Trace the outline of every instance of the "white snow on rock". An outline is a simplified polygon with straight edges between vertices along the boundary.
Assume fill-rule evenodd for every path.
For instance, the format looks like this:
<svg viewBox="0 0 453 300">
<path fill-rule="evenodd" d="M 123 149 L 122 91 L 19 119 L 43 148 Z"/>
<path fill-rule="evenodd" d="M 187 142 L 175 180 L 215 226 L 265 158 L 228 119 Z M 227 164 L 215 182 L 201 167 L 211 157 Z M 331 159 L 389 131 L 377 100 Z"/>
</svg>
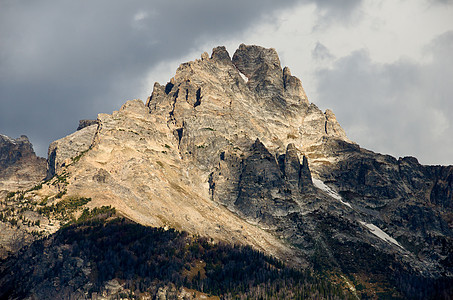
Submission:
<svg viewBox="0 0 453 300">
<path fill-rule="evenodd" d="M 361 221 L 359 221 L 361 225 L 365 226 L 372 233 L 381 239 L 389 243 L 395 244 L 396 245 L 402 249 L 404 249 L 396 240 L 387 234 L 378 227 L 373 224 L 368 223 Z M 352 208 L 351 204 L 347 202 L 343 201 L 343 199 L 338 193 L 328 186 L 322 181 L 321 180 L 316 178 L 312 178 L 313 184 L 318 188 L 322 190 L 328 194 L 330 196 L 339 201 L 343 204 L 351 208 Z"/>
<path fill-rule="evenodd" d="M 242 77 L 246 84 L 248 81 L 248 77 L 247 79 L 246 75 L 239 71 L 240 76 Z"/>
<path fill-rule="evenodd" d="M 361 225 L 365 226 L 369 231 L 381 239 L 389 243 L 395 244 L 396 245 L 402 249 L 404 249 L 396 240 L 383 231 L 378 227 L 373 224 L 368 223 L 361 221 L 359 221 Z M 312 178 L 313 183 L 315 187 L 322 190 L 328 194 L 330 196 L 339 201 L 343 204 L 351 208 L 352 208 L 351 204 L 347 202 L 343 201 L 343 199 L 338 193 L 328 186 L 322 181 L 321 180 L 316 178 Z"/>
<path fill-rule="evenodd" d="M 5 135 L 1 134 L 0 135 L 0 136 L 6 140 L 8 140 L 10 142 L 14 144 L 17 144 L 17 142 L 13 139 Z"/>
<path fill-rule="evenodd" d="M 351 208 L 352 208 L 351 204 L 347 202 L 343 201 L 343 199 L 337 192 L 333 190 L 322 181 L 320 179 L 312 178 L 313 183 L 315 186 L 316 187 L 322 190 L 335 199 L 340 201 L 343 204 Z"/>
<path fill-rule="evenodd" d="M 372 233 L 381 239 L 387 242 L 392 243 L 403 249 L 404 249 L 395 239 L 391 237 L 383 231 L 378 227 L 373 224 L 368 223 L 361 221 L 360 222 L 361 224 L 369 229 L 371 232 Z"/>
</svg>

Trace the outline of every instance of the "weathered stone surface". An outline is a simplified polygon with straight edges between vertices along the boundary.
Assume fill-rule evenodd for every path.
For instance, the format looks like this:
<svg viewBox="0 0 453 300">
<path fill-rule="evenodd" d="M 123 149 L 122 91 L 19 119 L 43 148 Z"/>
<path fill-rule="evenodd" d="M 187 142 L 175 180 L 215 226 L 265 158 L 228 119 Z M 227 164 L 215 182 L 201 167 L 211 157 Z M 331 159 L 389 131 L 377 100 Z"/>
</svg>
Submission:
<svg viewBox="0 0 453 300">
<path fill-rule="evenodd" d="M 306 156 L 303 156 L 303 159 L 300 171 L 299 183 L 299 187 L 300 191 L 304 193 L 307 192 L 311 192 L 314 188 L 313 184 L 310 170 L 308 160 Z"/>
<path fill-rule="evenodd" d="M 289 102 L 298 103 L 302 102 L 308 105 L 308 99 L 302 86 L 300 79 L 294 76 L 292 76 L 289 67 L 284 67 L 283 72 L 283 79 L 285 94 L 288 103 Z"/>
<path fill-rule="evenodd" d="M 220 46 L 215 48 L 214 48 L 212 52 L 211 59 L 221 62 L 228 63 L 226 64 L 231 64 L 231 59 L 229 54 L 224 46 Z"/>
<path fill-rule="evenodd" d="M 83 119 L 84 120 L 79 120 L 79 125 L 77 129 L 78 130 L 80 130 L 86 127 L 97 124 L 97 120 L 93 120 Z"/>
<path fill-rule="evenodd" d="M 233 63 L 248 79 L 247 86 L 257 95 L 259 100 L 263 99 L 260 104 L 265 106 L 270 110 L 274 109 L 274 107 L 284 107 L 287 103 L 283 96 L 284 88 L 283 71 L 281 67 L 279 58 L 274 48 L 267 49 L 257 46 L 248 46 L 241 44 L 233 56 Z"/>
<path fill-rule="evenodd" d="M 20 138 L 14 139 L 8 137 L 0 134 L 0 197 L 3 197 L 6 192 L 26 189 L 31 188 L 45 177 L 45 159 L 36 156 L 32 145 L 26 136 L 22 135 Z"/>
<path fill-rule="evenodd" d="M 274 156 L 270 154 L 263 144 L 257 139 L 251 148 L 250 154 L 242 163 L 242 171 L 240 175 L 238 196 L 235 205 L 238 211 L 255 221 L 273 216 L 285 216 L 291 213 L 300 210 L 295 202 L 291 201 L 287 194 L 287 185 Z"/>
<path fill-rule="evenodd" d="M 56 173 L 60 172 L 61 168 L 73 162 L 73 159 L 87 151 L 90 147 L 92 145 L 93 139 L 97 129 L 97 125 L 90 125 L 79 130 L 70 135 L 58 140 L 51 143 L 48 150 L 47 173 L 47 178 L 53 177 Z"/>
<path fill-rule="evenodd" d="M 326 123 L 325 128 L 326 134 L 327 134 L 331 136 L 346 136 L 346 134 L 339 124 L 333 112 L 329 109 L 328 108 L 325 112 Z"/>
<path fill-rule="evenodd" d="M 5 168 L 12 165 L 18 161 L 21 157 L 25 157 L 34 155 L 33 147 L 26 136 L 24 135 L 17 139 L 13 139 L 8 137 L 4 135 L 0 135 L 0 168 L 4 169 Z"/>
<path fill-rule="evenodd" d="M 287 147 L 286 152 L 284 159 L 284 174 L 286 178 L 286 179 L 290 184 L 291 186 L 295 187 L 299 187 L 299 181 L 301 174 L 301 167 L 300 162 L 295 145 L 293 143 L 289 143 Z"/>
</svg>

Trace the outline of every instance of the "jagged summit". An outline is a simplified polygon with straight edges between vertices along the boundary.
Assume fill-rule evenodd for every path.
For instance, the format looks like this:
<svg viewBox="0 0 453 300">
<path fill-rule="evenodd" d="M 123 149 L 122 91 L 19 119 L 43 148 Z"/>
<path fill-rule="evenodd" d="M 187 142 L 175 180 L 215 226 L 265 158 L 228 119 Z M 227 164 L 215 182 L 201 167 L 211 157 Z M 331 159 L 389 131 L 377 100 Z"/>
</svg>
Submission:
<svg viewBox="0 0 453 300">
<path fill-rule="evenodd" d="M 248 46 L 241 44 L 234 54 L 232 60 L 226 49 L 222 46 L 214 48 L 210 59 L 206 52 L 201 56 L 201 61 L 209 65 L 218 64 L 220 63 L 230 67 L 235 67 L 250 89 L 260 97 L 282 102 L 288 105 L 301 103 L 308 104 L 308 101 L 300 80 L 292 75 L 288 67 L 281 68 L 279 57 L 275 49 L 268 49 L 258 46 Z M 185 67 L 192 66 L 198 61 L 182 64 L 178 70 L 175 78 L 178 78 L 178 71 L 183 71 Z M 171 80 L 169 84 L 175 84 Z M 165 88 L 171 88 L 168 84 Z M 217 72 L 219 70 L 211 70 Z"/>
<path fill-rule="evenodd" d="M 0 168 L 5 168 L 15 163 L 22 157 L 33 155 L 35 154 L 32 145 L 29 141 L 28 137 L 24 135 L 16 139 L 11 138 L 7 136 L 0 134 Z"/>
<path fill-rule="evenodd" d="M 287 67 L 281 68 L 279 59 L 275 50 L 241 44 L 231 60 L 229 55 L 224 47 L 214 48 L 210 59 L 207 54 L 201 55 L 203 59 L 181 64 L 173 78 L 164 86 L 156 83 L 152 94 L 146 103 L 152 114 L 167 115 L 169 126 L 178 132 L 181 141 L 184 137 L 184 127 L 199 127 L 204 125 L 196 122 L 209 123 L 230 136 L 236 135 L 240 138 L 246 135 L 249 144 L 257 138 L 261 139 L 266 146 L 285 152 L 287 143 L 291 140 L 300 148 L 321 142 L 324 137 L 331 137 L 350 142 L 336 120 L 332 112 L 323 113 L 313 104 L 309 104 L 300 80 L 292 75 Z M 194 116 L 203 116 L 201 121 Z"/>
<path fill-rule="evenodd" d="M 298 267 L 319 268 L 338 275 L 337 279 L 349 277 L 375 291 L 385 289 L 391 295 L 400 295 L 430 297 L 452 285 L 453 237 L 451 210 L 453 206 L 453 167 L 423 166 L 413 159 L 397 159 L 367 150 L 350 141 L 330 109 L 323 112 L 307 99 L 300 80 L 292 75 L 288 67 L 282 68 L 276 50 L 241 44 L 232 57 L 223 46 L 214 48 L 211 55 L 203 53 L 199 59 L 181 64 L 165 86 L 155 82 L 152 94 L 144 104 L 141 100 L 129 101 L 112 114 L 99 114 L 96 121 L 82 122 L 80 130 L 50 144 L 47 170 L 48 180 L 41 190 L 30 195 L 47 206 L 79 197 L 92 198 L 87 207 L 114 206 L 120 214 L 143 225 L 175 228 L 219 241 L 249 245 Z"/>
<path fill-rule="evenodd" d="M 219 46 L 215 48 L 212 51 L 211 59 L 218 61 L 222 61 L 228 64 L 231 63 L 231 58 L 228 52 L 224 46 Z"/>
</svg>

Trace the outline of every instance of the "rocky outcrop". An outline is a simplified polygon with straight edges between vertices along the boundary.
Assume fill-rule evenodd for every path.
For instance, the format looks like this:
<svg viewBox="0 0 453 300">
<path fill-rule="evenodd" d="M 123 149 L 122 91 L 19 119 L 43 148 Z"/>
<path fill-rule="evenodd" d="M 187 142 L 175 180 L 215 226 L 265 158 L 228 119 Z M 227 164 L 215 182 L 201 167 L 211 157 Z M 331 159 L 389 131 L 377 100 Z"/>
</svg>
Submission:
<svg viewBox="0 0 453 300">
<path fill-rule="evenodd" d="M 452 189 L 453 166 L 422 166 L 414 157 L 407 157 L 398 159 L 364 150 L 359 150 L 345 155 L 340 155 L 340 159 L 335 165 L 322 168 L 320 172 L 326 181 L 335 186 L 347 202 L 363 212 L 368 212 L 370 221 L 383 227 L 400 241 L 401 245 L 419 257 L 423 257 L 425 265 L 437 265 L 444 272 L 451 272 L 453 257 L 451 250 L 453 245 L 453 224 L 450 211 L 453 204 Z M 441 260 L 431 259 L 435 257 L 442 258 Z"/>
<path fill-rule="evenodd" d="M 231 64 L 231 59 L 229 54 L 224 46 L 220 46 L 215 48 L 214 48 L 212 52 L 211 59 L 218 62 L 223 62 L 227 64 Z"/>
<path fill-rule="evenodd" d="M 284 216 L 299 210 L 297 204 L 288 197 L 288 188 L 284 178 L 275 158 L 257 138 L 251 148 L 249 156 L 242 161 L 242 168 L 238 184 L 238 194 L 237 199 L 234 204 L 238 211 L 255 221 L 268 219 L 273 216 Z"/>
<path fill-rule="evenodd" d="M 51 143 L 48 150 L 47 169 L 47 177 L 48 179 L 59 173 L 62 168 L 74 161 L 74 159 L 81 155 L 89 149 L 92 144 L 95 133 L 97 129 L 97 125 L 93 124 L 78 130 L 72 134 Z"/>
<path fill-rule="evenodd" d="M 77 129 L 78 130 L 80 130 L 86 127 L 97 124 L 97 120 L 93 120 L 83 119 L 84 120 L 79 120 L 79 125 Z"/>
<path fill-rule="evenodd" d="M 306 156 L 302 156 L 302 164 L 300 161 L 299 156 L 299 152 L 294 144 L 290 143 L 286 149 L 286 154 L 280 155 L 279 160 L 280 167 L 283 171 L 283 175 L 287 183 L 289 183 L 289 188 L 293 197 L 297 197 L 297 195 L 311 194 L 314 190 L 313 181 L 312 181 L 310 169 L 308 165 L 308 161 Z"/>
<path fill-rule="evenodd" d="M 267 106 L 271 109 L 281 106 L 285 107 L 291 104 L 298 104 L 303 103 L 307 105 L 308 101 L 299 79 L 291 75 L 290 69 L 286 67 L 282 70 L 277 52 L 273 48 L 267 49 L 257 46 L 248 46 L 241 44 L 233 57 L 232 62 L 243 75 L 248 79 L 247 84 L 250 89 L 255 92 L 259 98 L 264 100 L 261 104 Z"/>
<path fill-rule="evenodd" d="M 8 191 L 13 191 L 31 188 L 45 177 L 45 159 L 36 156 L 32 145 L 24 134 L 20 138 L 14 139 L 10 138 L 4 135 L 0 135 L 0 197 Z"/>
<path fill-rule="evenodd" d="M 23 157 L 33 156 L 35 154 L 33 150 L 32 144 L 29 142 L 28 138 L 24 135 L 17 139 L 13 139 L 4 135 L 0 135 L 0 168 L 4 169 L 14 164 Z"/>
</svg>

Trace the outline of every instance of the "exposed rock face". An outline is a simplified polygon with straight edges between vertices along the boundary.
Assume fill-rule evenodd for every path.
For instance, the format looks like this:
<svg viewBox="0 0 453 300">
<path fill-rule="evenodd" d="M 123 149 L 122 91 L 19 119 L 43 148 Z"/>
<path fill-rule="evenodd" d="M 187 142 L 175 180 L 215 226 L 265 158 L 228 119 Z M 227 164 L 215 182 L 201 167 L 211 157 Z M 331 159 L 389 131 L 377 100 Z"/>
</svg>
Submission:
<svg viewBox="0 0 453 300">
<path fill-rule="evenodd" d="M 275 158 L 258 139 L 251 147 L 249 156 L 242 161 L 242 169 L 239 180 L 239 191 L 234 205 L 237 210 L 253 220 L 257 221 L 268 218 L 272 216 L 284 216 L 299 210 L 298 205 L 287 196 L 288 190 L 286 186 L 285 180 Z"/>
<path fill-rule="evenodd" d="M 275 50 L 254 46 L 241 45 L 234 55 L 232 62 L 224 47 L 215 48 L 211 57 L 183 64 L 178 69 L 176 75 L 165 87 L 156 84 L 153 93 L 147 103 L 151 114 L 166 117 L 168 125 L 178 140 L 178 148 L 183 156 L 196 160 L 197 164 L 210 173 L 211 194 L 214 199 L 226 205 L 233 210 L 240 190 L 240 178 L 243 172 L 239 165 L 243 163 L 243 156 L 249 152 L 255 140 L 259 138 L 264 147 L 273 152 L 272 156 L 277 156 L 286 152 L 287 145 L 292 143 L 294 147 L 292 153 L 303 151 L 311 145 L 320 143 L 325 139 L 331 138 L 349 141 L 332 113 L 325 114 L 308 102 L 300 81 L 291 75 L 288 68 L 282 69 Z"/>
<path fill-rule="evenodd" d="M 53 177 L 56 173 L 60 172 L 61 168 L 71 163 L 73 159 L 82 154 L 89 149 L 92 144 L 97 125 L 93 124 L 83 128 L 79 129 L 74 133 L 63 138 L 59 140 L 52 142 L 48 149 L 47 174 L 47 178 Z"/>
<path fill-rule="evenodd" d="M 36 156 L 32 146 L 27 137 L 23 135 L 19 138 L 15 139 L 10 138 L 4 135 L 0 135 L 0 196 L 1 196 L 8 191 L 13 191 L 25 189 L 32 187 L 44 178 L 46 168 L 45 163 L 45 159 Z"/>
<path fill-rule="evenodd" d="M 82 119 L 84 120 L 79 120 L 79 125 L 77 129 L 78 130 L 80 130 L 86 127 L 97 124 L 97 120 L 92 120 Z"/>
<path fill-rule="evenodd" d="M 284 174 L 287 180 L 290 184 L 294 194 L 296 190 L 300 193 L 305 193 L 313 191 L 313 184 L 307 158 L 304 155 L 303 158 L 302 165 L 299 159 L 297 149 L 293 143 L 288 145 L 284 159 Z"/>
<path fill-rule="evenodd" d="M 303 103 L 308 105 L 308 101 L 299 79 L 291 75 L 290 68 L 286 67 L 282 70 L 277 52 L 273 49 L 267 49 L 257 46 L 248 46 L 241 44 L 239 48 L 235 53 L 233 57 L 232 62 L 237 68 L 242 73 L 248 78 L 247 84 L 250 89 L 255 92 L 259 99 L 266 100 L 261 102 L 262 105 L 269 106 L 269 109 L 276 107 Z"/>
<path fill-rule="evenodd" d="M 363 150 L 344 155 L 335 165 L 321 168 L 320 172 L 326 181 L 334 185 L 344 198 L 356 208 L 369 214 L 369 220 L 375 224 L 383 227 L 397 239 L 403 247 L 418 256 L 426 265 L 437 266 L 445 272 L 451 272 L 453 257 L 453 220 L 450 215 L 453 204 L 452 190 L 453 166 L 421 166 L 416 159 L 411 157 L 397 159 Z"/>
<path fill-rule="evenodd" d="M 10 138 L 4 135 L 0 135 L 0 168 L 4 169 L 16 163 L 20 158 L 34 155 L 33 148 L 27 137 L 23 134 L 20 138 L 14 139 Z"/>
<path fill-rule="evenodd" d="M 299 79 L 291 75 L 289 68 L 282 69 L 276 50 L 241 44 L 232 59 L 224 47 L 215 47 L 210 58 L 205 52 L 200 59 L 180 65 L 174 77 L 165 85 L 155 83 L 153 93 L 145 104 L 139 100 L 128 101 L 117 113 L 99 115 L 97 123 L 53 143 L 49 148 L 48 175 L 67 173 L 66 196 L 79 195 L 92 198 L 91 206 L 112 205 L 123 214 L 142 224 L 173 227 L 219 240 L 247 244 L 299 266 L 309 265 L 349 275 L 363 285 L 381 284 L 398 295 L 414 297 L 431 297 L 436 290 L 447 291 L 453 282 L 452 197 L 453 167 L 422 166 L 413 158 L 396 159 L 363 149 L 350 141 L 330 110 L 323 112 L 308 101 Z"/>
</svg>

